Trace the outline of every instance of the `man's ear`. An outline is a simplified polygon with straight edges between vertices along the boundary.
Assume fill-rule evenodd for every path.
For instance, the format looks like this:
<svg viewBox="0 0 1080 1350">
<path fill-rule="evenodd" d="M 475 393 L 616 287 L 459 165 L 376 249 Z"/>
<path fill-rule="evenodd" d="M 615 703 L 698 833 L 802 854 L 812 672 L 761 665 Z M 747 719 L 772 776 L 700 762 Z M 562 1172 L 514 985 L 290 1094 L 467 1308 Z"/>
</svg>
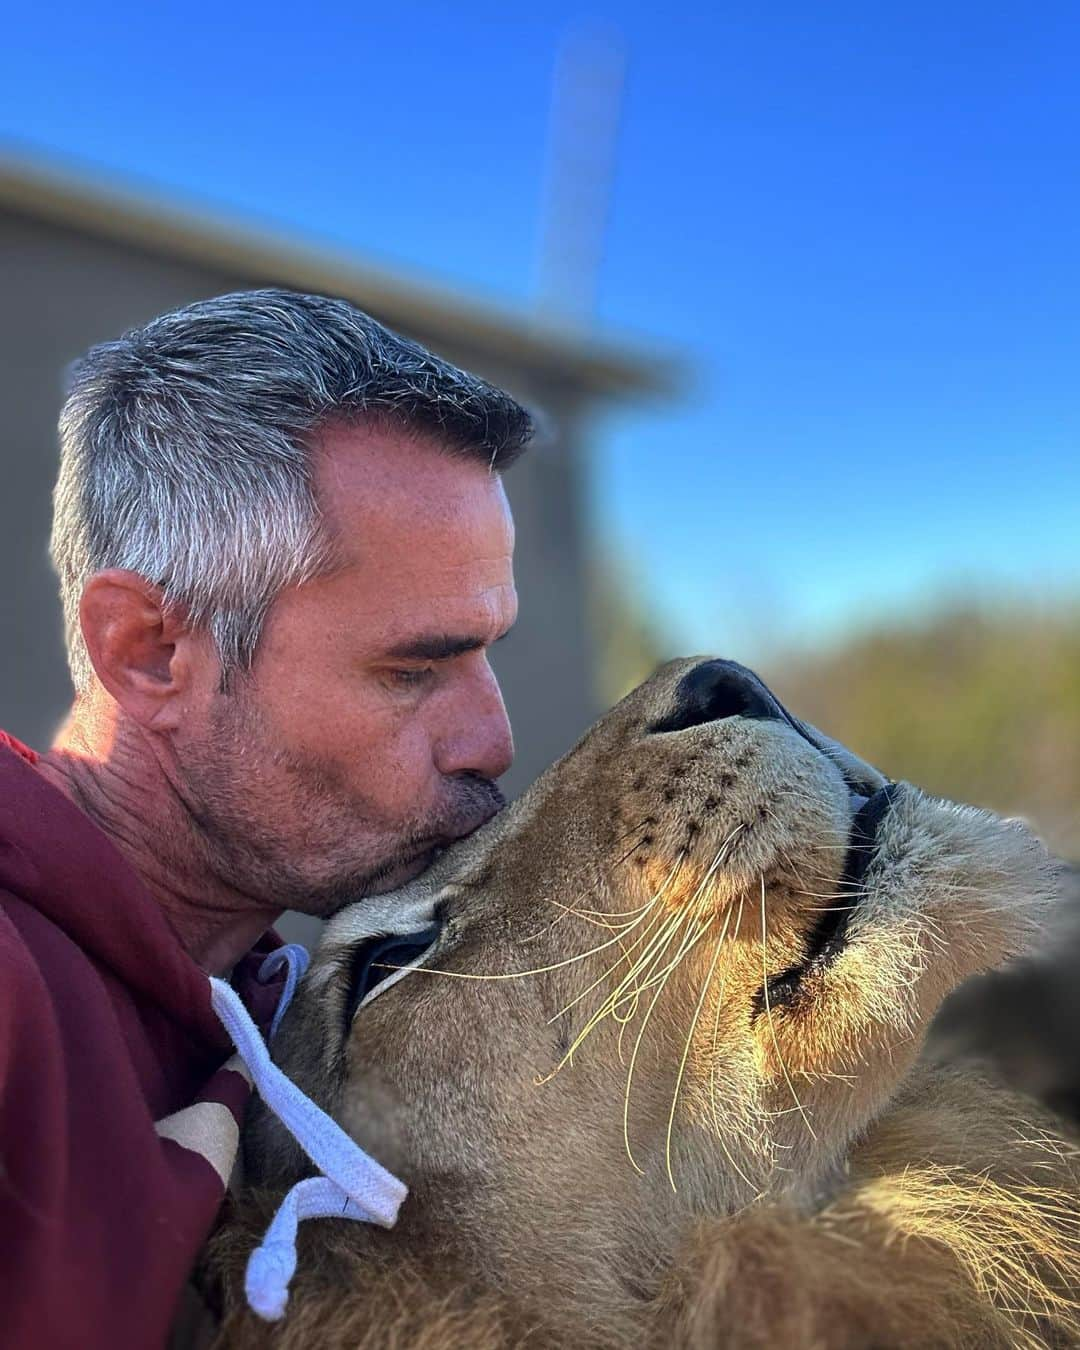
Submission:
<svg viewBox="0 0 1080 1350">
<path fill-rule="evenodd" d="M 207 634 L 190 629 L 182 606 L 166 604 L 161 589 L 132 571 L 111 568 L 93 575 L 85 586 L 80 605 L 80 624 L 89 657 L 100 682 L 120 707 L 140 725 L 160 732 L 174 729 L 182 719 L 188 697 L 205 683 L 211 644 Z"/>
</svg>

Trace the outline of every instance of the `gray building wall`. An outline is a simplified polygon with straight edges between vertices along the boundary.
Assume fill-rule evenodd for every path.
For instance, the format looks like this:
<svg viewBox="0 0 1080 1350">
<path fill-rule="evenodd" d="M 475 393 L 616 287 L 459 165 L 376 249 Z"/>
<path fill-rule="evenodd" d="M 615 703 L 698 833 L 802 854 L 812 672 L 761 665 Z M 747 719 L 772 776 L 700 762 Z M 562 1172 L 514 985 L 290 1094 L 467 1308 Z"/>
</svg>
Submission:
<svg viewBox="0 0 1080 1350">
<path fill-rule="evenodd" d="M 0 622 L 4 655 L 0 665 L 0 726 L 40 749 L 48 744 L 70 699 L 55 578 L 46 556 L 57 455 L 56 426 L 66 366 L 89 347 L 170 308 L 201 298 L 255 285 L 289 284 L 287 279 L 264 274 L 246 275 L 156 253 L 151 239 L 143 249 L 0 206 L 0 390 L 3 411 L 0 510 Z M 497 650 L 495 661 L 514 726 L 518 760 L 503 785 L 512 796 L 575 740 L 596 714 L 592 659 L 585 618 L 586 545 L 582 515 L 579 444 L 586 403 L 581 394 L 479 345 L 454 347 L 371 307 L 376 316 L 501 385 L 551 417 L 550 435 L 508 473 L 506 482 L 518 526 L 517 576 L 522 613 L 516 630 Z"/>
</svg>

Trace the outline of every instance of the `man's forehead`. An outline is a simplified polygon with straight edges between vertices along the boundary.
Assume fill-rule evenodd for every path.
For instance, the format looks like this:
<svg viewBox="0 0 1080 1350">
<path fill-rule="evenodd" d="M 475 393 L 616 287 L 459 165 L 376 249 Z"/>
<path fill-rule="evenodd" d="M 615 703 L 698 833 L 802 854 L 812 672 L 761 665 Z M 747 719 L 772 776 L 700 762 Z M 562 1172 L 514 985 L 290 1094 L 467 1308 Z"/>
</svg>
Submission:
<svg viewBox="0 0 1080 1350">
<path fill-rule="evenodd" d="M 358 625 L 353 637 L 367 649 L 382 654 L 415 648 L 419 660 L 421 647 L 487 645 L 505 632 L 517 616 L 512 567 L 513 525 L 501 483 L 481 461 L 450 458 L 437 444 L 390 433 L 348 429 L 331 433 L 316 457 L 316 488 L 322 513 L 340 565 L 318 590 L 332 603 L 349 612 Z"/>
<path fill-rule="evenodd" d="M 500 478 L 490 472 L 482 459 L 451 454 L 436 439 L 389 429 L 359 426 L 327 429 L 314 456 L 315 491 L 326 524 L 346 542 L 384 533 L 399 539 L 422 530 L 444 532 L 472 528 L 505 531 L 510 517 Z"/>
<path fill-rule="evenodd" d="M 517 599 L 512 577 L 508 570 L 497 583 L 489 586 L 472 584 L 464 577 L 458 587 L 449 586 L 436 592 L 419 585 L 414 589 L 407 581 L 394 587 L 384 594 L 368 628 L 368 639 L 385 654 L 403 659 L 438 660 L 469 650 L 489 645 L 507 632 L 517 618 Z"/>
</svg>

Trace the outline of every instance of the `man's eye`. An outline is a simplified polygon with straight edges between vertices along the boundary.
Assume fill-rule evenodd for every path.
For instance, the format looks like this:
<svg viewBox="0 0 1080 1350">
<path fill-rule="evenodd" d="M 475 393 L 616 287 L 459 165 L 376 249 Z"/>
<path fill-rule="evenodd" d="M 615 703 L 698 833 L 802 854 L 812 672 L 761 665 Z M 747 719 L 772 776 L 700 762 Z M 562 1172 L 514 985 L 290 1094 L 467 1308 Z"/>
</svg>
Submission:
<svg viewBox="0 0 1080 1350">
<path fill-rule="evenodd" d="M 403 689 L 412 689 L 421 686 L 428 681 L 433 673 L 433 667 L 428 666 L 419 668 L 396 668 L 388 671 L 391 682 L 397 687 Z"/>
</svg>

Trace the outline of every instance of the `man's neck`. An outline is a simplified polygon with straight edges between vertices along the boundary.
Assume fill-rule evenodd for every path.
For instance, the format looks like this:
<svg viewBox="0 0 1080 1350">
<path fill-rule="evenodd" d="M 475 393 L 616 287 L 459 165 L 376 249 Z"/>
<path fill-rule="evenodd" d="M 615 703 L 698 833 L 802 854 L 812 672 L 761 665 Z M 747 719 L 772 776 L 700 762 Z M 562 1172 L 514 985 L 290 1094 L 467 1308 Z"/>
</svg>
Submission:
<svg viewBox="0 0 1080 1350">
<path fill-rule="evenodd" d="M 216 876 L 206 861 L 198 827 L 173 786 L 161 756 L 163 750 L 148 733 L 115 715 L 108 706 L 81 699 L 50 750 L 40 757 L 38 769 L 106 834 L 145 884 L 191 957 L 210 974 L 226 974 L 276 919 L 281 910 L 266 907 Z"/>
</svg>

